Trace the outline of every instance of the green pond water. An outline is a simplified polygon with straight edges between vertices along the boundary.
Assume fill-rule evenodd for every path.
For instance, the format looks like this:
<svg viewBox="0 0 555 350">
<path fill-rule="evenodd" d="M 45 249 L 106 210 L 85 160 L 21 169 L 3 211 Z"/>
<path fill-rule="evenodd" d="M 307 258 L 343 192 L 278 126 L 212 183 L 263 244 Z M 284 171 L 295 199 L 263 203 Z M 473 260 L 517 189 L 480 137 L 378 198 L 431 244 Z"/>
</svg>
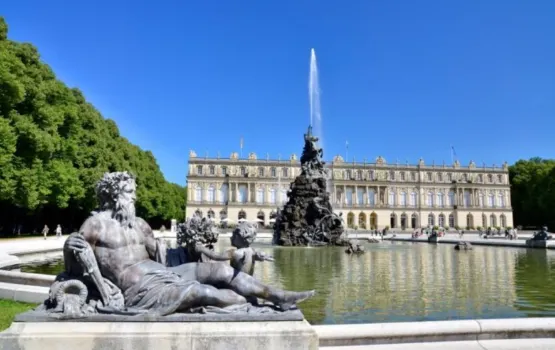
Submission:
<svg viewBox="0 0 555 350">
<path fill-rule="evenodd" d="M 254 247 L 274 256 L 275 262 L 257 263 L 254 276 L 268 284 L 291 290 L 317 290 L 317 296 L 299 305 L 310 324 L 339 324 L 484 318 L 537 317 L 555 316 L 555 251 L 491 247 L 476 247 L 471 251 L 454 251 L 453 245 L 445 244 L 438 245 L 418 243 L 383 242 L 378 244 L 367 244 L 365 255 L 353 256 L 344 253 L 344 248 L 295 248 L 277 247 L 260 243 Z M 61 260 L 46 264 L 22 266 L 21 271 L 50 274 L 57 274 L 64 268 Z M 221 252 L 229 247 L 228 239 L 221 239 L 216 249 Z"/>
</svg>

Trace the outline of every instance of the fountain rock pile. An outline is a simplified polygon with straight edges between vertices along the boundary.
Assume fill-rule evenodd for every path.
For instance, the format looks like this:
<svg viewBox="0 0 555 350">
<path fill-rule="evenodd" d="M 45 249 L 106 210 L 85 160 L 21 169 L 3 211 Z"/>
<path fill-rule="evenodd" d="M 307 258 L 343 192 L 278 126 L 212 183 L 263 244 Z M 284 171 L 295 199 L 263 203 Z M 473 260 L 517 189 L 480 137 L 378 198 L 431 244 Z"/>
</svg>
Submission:
<svg viewBox="0 0 555 350">
<path fill-rule="evenodd" d="M 317 145 L 318 138 L 312 135 L 312 128 L 310 127 L 304 137 L 305 142 L 301 162 L 301 173 L 291 184 L 288 193 L 288 200 L 283 209 L 279 212 L 274 225 L 274 243 L 279 245 L 288 246 L 329 245 L 347 245 L 348 241 L 344 237 L 344 226 L 342 218 L 334 213 L 329 198 L 329 194 L 326 190 L 326 185 L 328 174 L 324 166 L 325 162 L 322 161 L 323 151 Z"/>
</svg>

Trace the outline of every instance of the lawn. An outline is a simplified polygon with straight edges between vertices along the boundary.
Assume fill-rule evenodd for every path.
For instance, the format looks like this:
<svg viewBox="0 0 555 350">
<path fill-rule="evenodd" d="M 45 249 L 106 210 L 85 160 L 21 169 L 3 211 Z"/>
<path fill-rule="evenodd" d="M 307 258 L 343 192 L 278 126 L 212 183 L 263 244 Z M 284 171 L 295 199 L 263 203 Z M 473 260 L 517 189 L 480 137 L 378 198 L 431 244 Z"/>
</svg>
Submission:
<svg viewBox="0 0 555 350">
<path fill-rule="evenodd" d="M 0 299 L 0 331 L 7 329 L 11 324 L 16 314 L 18 314 L 29 310 L 35 308 L 38 304 L 33 304 L 25 303 L 9 300 Z"/>
</svg>

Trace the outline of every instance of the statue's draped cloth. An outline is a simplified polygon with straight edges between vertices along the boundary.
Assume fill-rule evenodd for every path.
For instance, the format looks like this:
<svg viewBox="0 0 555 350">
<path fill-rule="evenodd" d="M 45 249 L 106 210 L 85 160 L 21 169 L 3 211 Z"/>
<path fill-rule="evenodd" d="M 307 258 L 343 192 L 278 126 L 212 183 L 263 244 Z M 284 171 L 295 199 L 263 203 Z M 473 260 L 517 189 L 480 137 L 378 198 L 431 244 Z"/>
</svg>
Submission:
<svg viewBox="0 0 555 350">
<path fill-rule="evenodd" d="M 147 310 L 163 316 L 171 314 L 178 311 L 185 311 L 196 305 L 188 305 L 186 301 L 193 302 L 195 298 L 191 298 L 191 290 L 194 285 L 198 285 L 199 282 L 192 280 L 185 280 L 179 275 L 168 270 L 157 270 L 149 272 L 142 278 L 140 282 L 125 291 L 124 296 L 125 302 L 125 306 L 130 309 L 141 310 Z"/>
</svg>

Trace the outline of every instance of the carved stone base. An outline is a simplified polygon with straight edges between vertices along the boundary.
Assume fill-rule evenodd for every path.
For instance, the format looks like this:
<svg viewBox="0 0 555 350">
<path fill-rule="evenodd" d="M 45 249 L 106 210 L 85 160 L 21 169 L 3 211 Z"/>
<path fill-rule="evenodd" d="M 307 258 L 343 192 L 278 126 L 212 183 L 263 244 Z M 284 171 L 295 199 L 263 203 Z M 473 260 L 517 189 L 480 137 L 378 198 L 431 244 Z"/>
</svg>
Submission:
<svg viewBox="0 0 555 350">
<path fill-rule="evenodd" d="M 64 350 L 68 349 L 99 350 L 107 349 L 130 350 L 201 349 L 219 349 L 223 350 L 256 349 L 271 350 L 318 349 L 318 337 L 315 331 L 306 320 L 301 321 L 251 322 L 95 322 L 14 322 L 9 329 L 0 333 L 0 349 L 7 350 Z"/>
</svg>

